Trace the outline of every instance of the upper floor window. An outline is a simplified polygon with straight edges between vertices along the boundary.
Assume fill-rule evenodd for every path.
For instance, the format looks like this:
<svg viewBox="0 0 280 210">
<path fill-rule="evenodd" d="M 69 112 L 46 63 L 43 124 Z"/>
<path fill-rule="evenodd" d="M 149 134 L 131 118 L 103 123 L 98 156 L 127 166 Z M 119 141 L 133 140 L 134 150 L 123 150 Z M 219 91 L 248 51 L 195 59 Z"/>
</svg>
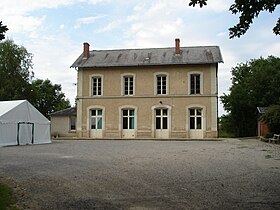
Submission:
<svg viewBox="0 0 280 210">
<path fill-rule="evenodd" d="M 101 96 L 102 94 L 102 77 L 100 76 L 96 76 L 92 77 L 92 95 L 95 96 Z"/>
<path fill-rule="evenodd" d="M 122 94 L 126 96 L 129 96 L 134 95 L 135 87 L 135 79 L 134 81 L 135 76 L 133 75 L 123 75 L 122 78 Z"/>
<path fill-rule="evenodd" d="M 168 75 L 166 74 L 157 74 L 155 80 L 156 85 L 155 86 L 155 91 L 156 89 L 155 94 L 158 95 L 164 95 L 168 94 Z"/>
<path fill-rule="evenodd" d="M 189 94 L 202 94 L 203 86 L 203 77 L 202 73 L 198 72 L 193 72 L 189 73 Z"/>
</svg>

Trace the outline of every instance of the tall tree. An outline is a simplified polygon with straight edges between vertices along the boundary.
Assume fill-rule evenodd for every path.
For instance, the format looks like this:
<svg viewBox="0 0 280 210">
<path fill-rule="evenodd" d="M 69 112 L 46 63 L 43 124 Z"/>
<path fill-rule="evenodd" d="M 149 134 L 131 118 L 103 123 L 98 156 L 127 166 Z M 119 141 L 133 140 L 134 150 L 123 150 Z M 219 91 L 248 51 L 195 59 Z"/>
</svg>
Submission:
<svg viewBox="0 0 280 210">
<path fill-rule="evenodd" d="M 11 100 L 26 99 L 32 103 L 39 111 L 48 118 L 51 112 L 60 110 L 66 108 L 70 106 L 69 100 L 65 99 L 65 95 L 61 90 L 61 85 L 53 85 L 50 80 L 41 80 L 39 79 L 33 80 L 35 74 L 31 71 L 33 66 L 32 61 L 32 54 L 27 52 L 27 51 L 23 46 L 19 46 L 15 44 L 12 40 L 6 40 L 0 43 L 0 76 L 1 80 L 0 85 L 0 100 Z"/>
<path fill-rule="evenodd" d="M 38 79 L 32 81 L 31 86 L 32 91 L 30 101 L 42 114 L 49 118 L 51 113 L 57 111 L 70 107 L 70 103 L 68 99 L 65 99 L 65 95 L 64 94 L 61 90 L 61 85 L 55 84 L 53 85 L 49 79 L 44 80 Z"/>
<path fill-rule="evenodd" d="M 250 27 L 250 26 L 253 22 L 254 18 L 258 17 L 259 13 L 262 11 L 267 11 L 271 13 L 275 11 L 276 7 L 280 4 L 280 0 L 235 0 L 235 3 L 232 4 L 229 9 L 232 13 L 233 14 L 240 14 L 239 19 L 239 23 L 238 23 L 234 26 L 229 28 L 229 38 L 239 37 L 245 34 Z M 207 5 L 207 0 L 190 0 L 189 6 L 196 6 L 197 4 L 201 7 Z M 277 34 L 275 35 L 280 35 L 280 17 L 279 17 L 273 29 L 273 33 Z"/>
<path fill-rule="evenodd" d="M 23 46 L 19 46 L 15 44 L 12 40 L 6 40 L 0 43 L 0 76 L 1 80 L 0 85 L 0 100 L 7 100 L 22 99 L 28 94 L 29 86 L 29 82 L 33 74 L 32 70 L 32 54 L 27 52 L 27 51 Z"/>
<path fill-rule="evenodd" d="M 1 20 L 0 22 L 0 41 L 4 39 L 5 39 L 5 34 L 8 29 L 7 26 L 3 25 Z"/>
<path fill-rule="evenodd" d="M 266 59 L 262 58 L 252 60 L 248 62 L 239 64 L 232 69 L 232 85 L 230 88 L 230 93 L 221 97 L 222 102 L 226 111 L 230 113 L 232 124 L 236 125 L 235 136 L 249 136 L 256 135 L 257 121 L 257 116 L 256 107 L 261 106 L 271 106 L 269 105 L 280 103 L 280 58 L 270 56 Z"/>
</svg>

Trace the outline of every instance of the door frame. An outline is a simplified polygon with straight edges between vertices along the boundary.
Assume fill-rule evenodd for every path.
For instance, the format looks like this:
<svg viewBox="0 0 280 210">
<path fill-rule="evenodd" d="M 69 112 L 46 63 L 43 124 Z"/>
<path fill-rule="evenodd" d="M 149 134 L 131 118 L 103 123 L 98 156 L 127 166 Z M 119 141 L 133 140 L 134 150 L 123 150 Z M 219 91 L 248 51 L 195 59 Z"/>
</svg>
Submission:
<svg viewBox="0 0 280 210">
<path fill-rule="evenodd" d="M 192 109 L 202 109 L 202 126 L 201 130 L 202 134 L 202 138 L 206 137 L 205 136 L 206 130 L 206 112 L 207 114 L 206 110 L 206 106 L 204 106 L 200 104 L 191 104 L 186 107 L 186 131 L 188 138 L 191 138 L 190 131 L 191 133 L 190 124 L 190 119 L 189 110 Z"/>
<path fill-rule="evenodd" d="M 105 107 L 103 106 L 96 105 L 94 106 L 89 106 L 87 109 L 87 126 L 88 134 L 90 138 L 103 138 L 104 134 L 105 126 L 106 125 L 105 120 Z M 91 110 L 93 110 L 94 109 L 98 109 L 102 110 L 102 129 L 100 129 L 102 134 L 101 137 L 92 137 L 91 134 Z"/>
<path fill-rule="evenodd" d="M 32 125 L 31 138 L 31 144 L 34 144 L 34 123 L 28 122 L 18 122 L 17 125 L 17 145 L 20 145 L 20 134 L 19 136 L 20 132 L 20 125 L 24 124 L 27 125 L 25 124 L 29 125 Z"/>
<path fill-rule="evenodd" d="M 137 136 L 137 132 L 138 128 L 137 130 L 138 125 L 137 120 L 138 122 L 137 118 L 138 114 L 138 107 L 133 105 L 124 105 L 119 107 L 119 127 L 120 137 L 126 139 L 130 139 L 126 137 L 124 137 L 125 132 L 122 130 L 124 130 L 123 127 L 123 110 L 127 110 L 126 109 L 130 110 L 134 110 L 134 129 L 127 129 L 130 130 L 134 130 L 134 137 L 131 138 L 136 138 Z"/>
<path fill-rule="evenodd" d="M 172 106 L 171 106 L 164 104 L 160 104 L 152 106 L 152 137 L 155 138 L 156 138 L 156 124 L 155 126 L 156 120 L 156 114 L 155 110 L 158 109 L 167 109 L 168 111 L 168 127 L 167 131 L 168 133 L 168 137 L 166 138 L 170 138 L 171 136 L 172 126 L 171 128 L 172 111 L 171 113 L 172 109 Z"/>
</svg>

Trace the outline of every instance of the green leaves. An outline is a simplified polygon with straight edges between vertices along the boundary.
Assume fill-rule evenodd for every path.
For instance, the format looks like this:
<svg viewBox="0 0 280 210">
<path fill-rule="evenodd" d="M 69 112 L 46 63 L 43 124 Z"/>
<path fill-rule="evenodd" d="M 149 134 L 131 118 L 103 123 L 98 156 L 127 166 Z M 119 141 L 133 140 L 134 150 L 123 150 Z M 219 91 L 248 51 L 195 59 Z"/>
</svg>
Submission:
<svg viewBox="0 0 280 210">
<path fill-rule="evenodd" d="M 3 25 L 2 26 L 2 21 L 0 21 L 0 41 L 4 39 L 5 39 L 5 35 L 4 35 L 8 29 L 7 26 Z"/>
<path fill-rule="evenodd" d="M 32 61 L 33 55 L 26 50 L 23 46 L 19 46 L 15 44 L 12 40 L 6 40 L 0 43 L 0 76 L 1 80 L 0 85 L 0 100 L 10 100 L 27 99 L 31 103 L 43 114 L 47 117 L 49 117 L 51 112 L 57 111 L 66 108 L 70 106 L 69 100 L 65 99 L 65 95 L 61 90 L 61 85 L 53 85 L 50 80 L 42 80 L 38 79 L 34 80 L 34 73 L 31 71 L 33 66 Z"/>
<path fill-rule="evenodd" d="M 207 5 L 207 0 L 191 0 L 189 4 L 189 6 L 193 6 L 193 8 L 196 4 L 200 4 L 199 5 L 201 8 L 206 5 Z"/>
<path fill-rule="evenodd" d="M 273 134 L 280 134 L 280 105 L 273 105 L 269 107 L 269 108 L 263 116 L 262 114 L 261 120 L 266 123 L 268 127 L 270 132 Z"/>
<path fill-rule="evenodd" d="M 280 101 L 280 58 L 270 56 L 266 59 L 262 58 L 257 59 L 253 59 L 245 63 L 238 64 L 236 67 L 232 68 L 232 85 L 230 88 L 230 94 L 222 96 L 221 100 L 224 106 L 225 110 L 229 112 L 232 121 L 237 127 L 235 135 L 238 136 L 251 136 L 256 134 L 257 116 L 256 108 L 259 106 L 264 107 L 279 103 Z"/>
</svg>

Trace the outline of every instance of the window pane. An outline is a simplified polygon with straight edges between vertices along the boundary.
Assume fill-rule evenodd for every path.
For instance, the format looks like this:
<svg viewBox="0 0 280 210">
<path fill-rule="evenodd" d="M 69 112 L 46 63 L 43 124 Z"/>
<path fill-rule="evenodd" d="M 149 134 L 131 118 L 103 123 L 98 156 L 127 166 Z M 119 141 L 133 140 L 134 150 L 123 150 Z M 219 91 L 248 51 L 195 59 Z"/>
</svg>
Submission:
<svg viewBox="0 0 280 210">
<path fill-rule="evenodd" d="M 130 114 L 130 116 L 134 116 L 134 110 L 129 110 Z"/>
<path fill-rule="evenodd" d="M 200 109 L 196 109 L 197 113 L 197 115 L 201 115 L 202 110 Z"/>
<path fill-rule="evenodd" d="M 189 109 L 190 115 L 195 115 L 195 109 Z"/>
<path fill-rule="evenodd" d="M 96 118 L 94 117 L 92 118 L 91 119 L 91 129 L 96 129 Z"/>
<path fill-rule="evenodd" d="M 168 110 L 166 109 L 162 109 L 162 114 L 165 116 L 167 116 L 168 112 Z"/>
<path fill-rule="evenodd" d="M 167 121 L 168 123 L 168 118 L 167 117 L 163 117 L 162 120 L 163 120 L 163 124 L 162 129 L 167 129 L 168 127 L 167 123 L 168 125 Z"/>
<path fill-rule="evenodd" d="M 127 117 L 123 117 L 123 129 L 128 129 L 128 118 Z"/>
<path fill-rule="evenodd" d="M 200 75 L 196 75 L 196 89 L 195 93 L 198 94 L 200 93 Z"/>
<path fill-rule="evenodd" d="M 161 117 L 156 117 L 156 129 L 161 129 Z"/>
<path fill-rule="evenodd" d="M 202 122 L 201 117 L 197 117 L 196 120 L 197 118 L 197 124 L 196 129 L 201 129 L 202 127 L 201 120 Z"/>
<path fill-rule="evenodd" d="M 134 117 L 130 117 L 130 124 L 129 128 L 132 129 L 134 129 Z"/>
<path fill-rule="evenodd" d="M 92 116 L 96 116 L 96 110 L 91 110 L 91 114 Z"/>
<path fill-rule="evenodd" d="M 194 117 L 190 117 L 190 129 L 195 129 L 195 118 Z"/>
<path fill-rule="evenodd" d="M 98 117 L 97 128 L 98 129 L 102 129 L 102 118 L 100 117 Z"/>
<path fill-rule="evenodd" d="M 156 115 L 159 116 L 161 115 L 161 110 L 160 109 L 156 109 Z"/>
<path fill-rule="evenodd" d="M 128 116 L 128 110 L 123 110 L 123 116 Z"/>
<path fill-rule="evenodd" d="M 75 116 L 71 116 L 70 119 L 70 130 L 76 130 L 76 117 Z"/>
</svg>

